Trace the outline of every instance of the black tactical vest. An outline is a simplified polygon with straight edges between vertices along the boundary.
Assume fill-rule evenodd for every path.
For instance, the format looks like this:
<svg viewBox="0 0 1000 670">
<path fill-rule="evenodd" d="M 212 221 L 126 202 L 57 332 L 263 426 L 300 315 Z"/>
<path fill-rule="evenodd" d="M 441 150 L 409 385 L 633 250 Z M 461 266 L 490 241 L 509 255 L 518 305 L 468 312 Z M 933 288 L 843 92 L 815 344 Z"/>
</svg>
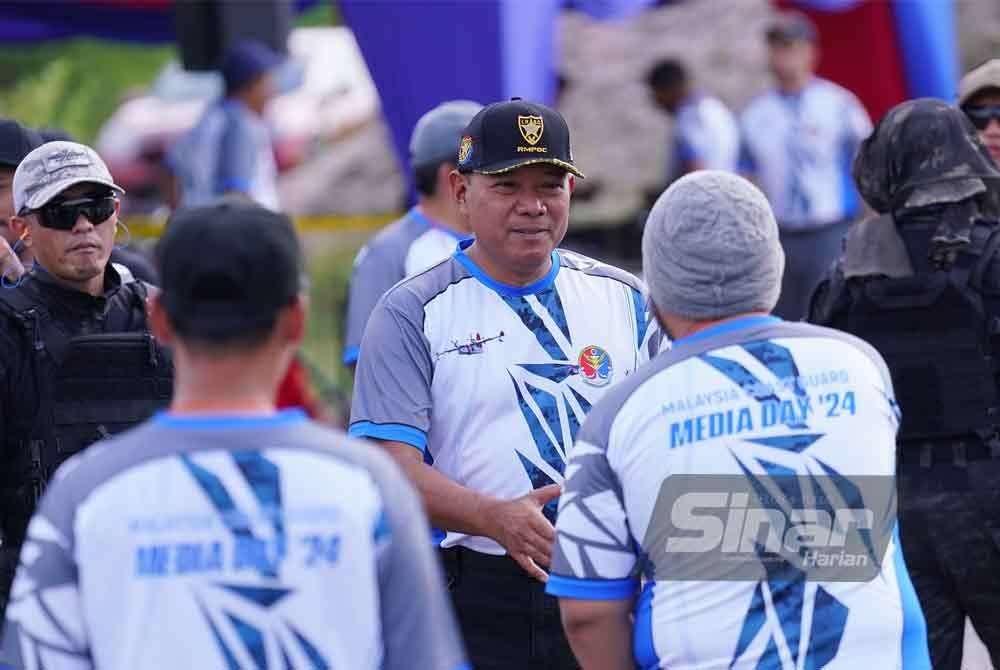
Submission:
<svg viewBox="0 0 1000 670">
<path fill-rule="evenodd" d="M 159 345 L 148 331 L 105 333 L 70 337 L 44 307 L 21 290 L 0 290 L 0 307 L 14 317 L 31 352 L 30 373 L 34 376 L 38 397 L 38 411 L 35 417 L 15 416 L 7 418 L 7 435 L 3 436 L 5 454 L 11 459 L 0 481 L 2 499 L 15 509 L 4 510 L 7 546 L 20 544 L 24 528 L 45 485 L 60 464 L 96 441 L 135 426 L 169 404 L 172 388 L 172 362 L 168 350 Z M 131 296 L 128 308 L 134 310 L 133 322 L 144 323 L 146 288 L 141 282 L 130 283 L 131 291 L 118 293 Z"/>
<path fill-rule="evenodd" d="M 985 312 L 982 296 L 982 277 L 1000 244 L 1000 228 L 977 225 L 970 245 L 960 252 L 951 266 L 902 278 L 856 278 L 846 281 L 852 300 L 846 316 L 846 330 L 871 343 L 885 359 L 891 372 L 895 392 L 903 417 L 898 438 L 901 444 L 975 435 L 985 440 L 997 434 L 1000 402 L 997 386 L 997 368 L 993 358 L 1000 322 Z"/>
</svg>

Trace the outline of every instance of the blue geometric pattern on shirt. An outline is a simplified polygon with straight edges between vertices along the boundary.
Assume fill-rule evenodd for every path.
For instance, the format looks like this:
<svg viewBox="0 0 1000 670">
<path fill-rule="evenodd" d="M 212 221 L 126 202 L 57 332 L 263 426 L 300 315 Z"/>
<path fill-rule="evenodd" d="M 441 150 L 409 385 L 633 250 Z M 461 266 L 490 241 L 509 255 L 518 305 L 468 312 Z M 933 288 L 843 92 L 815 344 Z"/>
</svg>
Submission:
<svg viewBox="0 0 1000 670">
<path fill-rule="evenodd" d="M 774 392 L 772 385 L 765 384 L 739 362 L 705 353 L 698 357 L 727 377 L 758 402 L 762 404 L 769 402 L 779 403 L 780 399 Z M 767 354 L 778 356 L 765 363 L 769 369 L 776 373 L 784 371 L 790 367 L 793 371 L 797 369 L 790 352 L 783 347 L 776 347 Z M 784 422 L 788 427 L 796 429 L 807 429 L 808 425 L 803 421 L 790 419 Z M 744 345 L 744 349 L 752 355 L 756 355 Z M 798 382 L 796 382 L 796 396 L 799 392 Z M 757 354 L 762 354 L 759 348 Z M 783 376 L 778 374 L 779 380 Z"/>
<path fill-rule="evenodd" d="M 559 402 L 563 405 L 568 416 L 574 415 L 574 411 L 564 397 L 558 398 L 547 392 L 525 383 L 530 398 L 525 398 L 515 377 L 511 375 L 519 407 L 534 441 L 537 455 L 555 471 L 561 474 L 565 471 L 565 453 L 574 440 L 580 424 L 580 420 L 569 421 L 569 435 L 564 435 L 559 416 Z M 533 461 L 532 454 L 526 453 L 519 447 L 514 448 L 534 488 L 536 489 L 556 482 L 537 465 Z M 555 519 L 558 502 L 552 499 L 543 509 L 543 513 L 551 520 Z M 552 365 L 550 380 L 566 378 L 559 366 Z M 546 424 L 558 443 L 554 443 L 536 415 L 535 408 L 544 419 Z"/>
<path fill-rule="evenodd" d="M 241 670 L 236 655 L 228 645 L 208 610 L 209 605 L 213 606 L 229 624 L 241 641 L 247 653 L 254 661 L 254 667 L 260 670 L 278 667 L 277 659 L 268 659 L 268 637 L 272 638 L 281 654 L 281 663 L 286 669 L 295 667 L 284 641 L 294 640 L 313 670 L 330 670 L 329 663 L 318 649 L 289 622 L 279 617 L 270 610 L 294 591 L 286 588 L 274 587 L 250 587 L 216 582 L 214 586 L 244 600 L 244 606 L 259 610 L 266 625 L 263 629 L 230 612 L 224 600 L 216 604 L 211 591 L 204 592 L 198 599 L 198 604 L 208 624 L 230 670 Z"/>
<path fill-rule="evenodd" d="M 570 390 L 574 398 L 576 399 L 585 415 L 589 413 L 592 407 L 591 403 L 583 396 L 574 389 L 575 388 L 570 387 Z"/>
<path fill-rule="evenodd" d="M 235 629 L 249 654 L 253 659 L 257 668 L 268 668 L 266 652 L 264 645 L 264 638 L 260 630 L 252 626 L 246 622 L 232 614 L 227 612 L 226 616 Z"/>
<path fill-rule="evenodd" d="M 755 541 L 755 550 L 766 573 L 766 583 L 771 594 L 773 614 L 780 624 L 787 648 L 796 667 L 802 630 L 802 623 L 805 600 L 805 573 Z M 813 622 L 809 633 L 806 668 L 820 670 L 834 658 L 845 630 L 848 608 L 819 586 L 813 600 Z M 805 494 L 800 485 L 800 480 L 807 476 L 816 497 L 810 504 L 817 509 L 822 509 L 833 517 L 832 505 L 812 474 L 799 476 L 796 470 L 755 456 L 755 461 L 764 469 L 772 484 L 779 488 L 784 498 L 782 505 L 784 511 L 804 507 Z M 753 598 L 745 616 L 738 644 L 730 665 L 731 669 L 744 653 L 766 622 L 767 603 L 763 596 L 763 583 L 758 583 Z M 861 495 L 852 483 L 816 459 L 811 459 L 821 465 L 831 478 L 845 502 Z M 759 498 L 774 499 L 773 494 L 757 474 L 752 472 L 735 453 L 731 452 Z M 781 668 L 782 664 L 773 633 L 764 653 L 758 660 L 758 668 Z"/>
<path fill-rule="evenodd" d="M 541 317 L 523 296 L 502 295 L 503 300 L 517 315 L 528 330 L 532 332 L 539 344 L 549 355 L 553 359 L 559 361 L 565 361 L 570 359 L 570 352 L 563 351 Z M 552 318 L 570 341 L 568 327 L 562 305 L 557 293 L 554 288 L 535 295 L 546 308 Z M 543 299 L 545 293 L 553 294 Z"/>
<path fill-rule="evenodd" d="M 185 454 L 179 457 L 189 472 L 208 497 L 237 541 L 261 543 L 251 530 L 248 515 L 239 509 L 220 478 L 210 471 L 194 462 L 189 455 Z M 280 476 L 278 468 L 254 451 L 263 463 L 249 468 L 262 477 L 264 493 L 257 493 L 255 483 L 247 479 L 247 483 L 253 488 L 258 499 L 271 495 L 266 491 L 281 487 L 277 480 Z M 263 576 L 277 577 L 281 562 L 284 557 L 284 533 L 283 526 L 281 536 L 276 535 L 275 540 L 276 551 L 273 560 L 265 555 L 257 555 L 257 569 Z M 273 507 L 263 509 L 273 523 L 281 516 L 281 510 Z M 246 479 L 246 472 L 241 468 L 241 472 Z M 276 503 L 280 505 L 280 495 Z M 275 481 L 269 481 L 273 477 Z"/>
<path fill-rule="evenodd" d="M 809 447 L 825 435 L 823 434 L 807 434 L 790 435 L 756 438 L 744 438 L 744 441 L 764 446 L 800 453 Z"/>
<path fill-rule="evenodd" d="M 646 316 L 646 307 L 641 293 L 632 287 L 631 292 L 637 328 L 637 349 L 641 349 L 648 328 L 648 324 Z"/>
<path fill-rule="evenodd" d="M 280 471 L 276 465 L 262 456 L 259 451 L 232 451 L 231 456 L 250 487 L 261 508 L 261 512 L 269 518 L 273 527 L 276 552 L 275 561 L 280 564 L 287 552 L 287 542 L 284 521 L 280 482 Z"/>
<path fill-rule="evenodd" d="M 805 396 L 806 392 L 800 381 L 797 366 L 790 350 L 785 347 L 766 340 L 743 344 L 742 346 L 745 350 L 766 367 L 780 380 L 792 379 L 795 395 L 800 397 Z"/>
<path fill-rule="evenodd" d="M 538 376 L 558 383 L 577 373 L 579 369 L 577 365 L 562 363 L 550 363 L 546 364 L 521 364 L 518 366 L 529 372 Z"/>
<path fill-rule="evenodd" d="M 819 459 L 814 457 L 813 459 L 824 471 L 834 484 L 842 501 L 844 509 L 858 509 L 867 508 L 861 491 L 854 482 L 841 474 Z M 856 531 L 864 543 L 870 559 L 874 563 L 878 559 L 871 536 L 871 530 L 857 526 Z M 829 496 L 822 492 L 818 482 L 812 479 L 816 500 L 822 500 L 827 503 L 824 507 L 817 506 L 828 514 L 833 519 L 836 513 Z"/>
</svg>

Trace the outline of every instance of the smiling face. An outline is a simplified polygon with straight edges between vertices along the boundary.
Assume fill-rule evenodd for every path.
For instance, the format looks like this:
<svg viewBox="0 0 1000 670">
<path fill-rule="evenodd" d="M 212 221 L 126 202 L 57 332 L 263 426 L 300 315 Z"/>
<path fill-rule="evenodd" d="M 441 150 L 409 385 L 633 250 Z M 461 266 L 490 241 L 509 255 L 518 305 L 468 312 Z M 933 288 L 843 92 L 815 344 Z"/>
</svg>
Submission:
<svg viewBox="0 0 1000 670">
<path fill-rule="evenodd" d="M 26 226 L 36 260 L 41 266 L 63 283 L 79 290 L 97 295 L 103 289 L 103 274 L 113 248 L 119 205 L 116 199 L 114 214 L 102 222 L 91 222 L 82 214 L 78 215 L 74 227 L 70 230 L 58 230 L 42 226 L 38 212 L 31 212 L 22 217 L 16 217 L 13 221 L 16 230 L 19 226 Z M 98 185 L 84 183 L 72 186 L 54 198 L 49 204 L 95 195 L 105 195 L 108 189 Z"/>
<path fill-rule="evenodd" d="M 535 164 L 494 175 L 452 173 L 452 190 L 462 215 L 468 222 L 476 241 L 468 250 L 469 257 L 494 279 L 507 284 L 526 285 L 544 276 L 549 269 L 551 253 L 564 237 L 568 226 L 570 196 L 575 185 L 573 177 L 555 165 Z"/>
</svg>

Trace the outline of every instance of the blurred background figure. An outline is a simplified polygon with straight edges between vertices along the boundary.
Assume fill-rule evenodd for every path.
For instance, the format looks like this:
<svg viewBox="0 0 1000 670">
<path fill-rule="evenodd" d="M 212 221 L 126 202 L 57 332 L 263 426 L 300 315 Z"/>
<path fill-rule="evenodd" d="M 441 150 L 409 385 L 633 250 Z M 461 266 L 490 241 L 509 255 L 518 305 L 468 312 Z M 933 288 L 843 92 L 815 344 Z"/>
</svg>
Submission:
<svg viewBox="0 0 1000 670">
<path fill-rule="evenodd" d="M 282 62 L 281 56 L 260 41 L 241 41 L 225 53 L 221 68 L 225 89 L 224 99 L 210 107 L 195 127 L 177 144 L 170 157 L 170 163 L 177 177 L 176 187 L 181 191 L 174 194 L 174 204 L 189 206 L 203 204 L 223 194 L 239 193 L 270 209 L 278 209 L 277 172 L 269 129 L 263 119 L 264 110 L 276 92 L 272 73 Z"/>
<path fill-rule="evenodd" d="M 862 206 L 850 178 L 850 164 L 857 148 L 872 128 L 867 112 L 851 92 L 814 74 L 818 63 L 817 32 L 813 23 L 803 14 L 787 12 L 780 14 L 766 32 L 769 67 L 777 86 L 751 102 L 741 115 L 742 147 L 741 168 L 763 189 L 775 212 L 787 261 L 781 295 L 774 313 L 783 318 L 797 320 L 805 315 L 810 294 L 840 250 L 841 241 L 851 221 L 859 214 Z"/>
<path fill-rule="evenodd" d="M 963 656 L 967 616 L 988 648 L 995 667 L 1000 661 L 1000 621 L 995 614 L 1000 597 L 997 521 L 1000 517 L 1000 500 L 996 493 L 1000 475 L 1000 390 L 996 360 L 1000 339 L 1000 172 L 965 115 L 944 101 L 922 98 L 893 107 L 861 147 L 852 169 L 861 194 L 880 216 L 853 225 L 847 237 L 844 252 L 812 301 L 809 321 L 843 330 L 866 340 L 881 353 L 890 369 L 902 416 L 896 444 L 900 534 L 910 573 L 926 619 L 934 670 L 973 668 Z"/>
<path fill-rule="evenodd" d="M 26 155 L 42 144 L 42 139 L 37 132 L 12 119 L 0 119 L 0 273 L 5 284 L 13 283 L 25 273 L 25 266 L 30 266 L 33 259 L 32 248 L 21 240 L 10 225 L 10 219 L 16 215 L 13 202 L 13 179 L 17 166 Z"/>
<path fill-rule="evenodd" d="M 378 233 L 358 254 L 355 260 L 349 289 L 343 362 L 352 367 L 357 361 L 365 325 L 378 299 L 397 282 L 435 265 L 455 252 L 459 241 L 471 236 L 468 222 L 463 219 L 450 191 L 450 174 L 455 168 L 463 129 L 482 108 L 479 103 L 460 100 L 443 103 L 428 112 L 416 123 L 410 142 L 410 157 L 418 199 L 417 203 L 407 214 Z"/>
<path fill-rule="evenodd" d="M 658 107 L 673 118 L 673 155 L 671 181 L 691 171 L 702 169 L 736 171 L 739 148 L 739 134 L 735 118 L 721 101 L 699 90 L 692 81 L 687 69 L 681 62 L 674 60 L 665 60 L 656 64 L 647 74 L 646 82 Z M 663 191 L 658 189 L 656 196 Z"/>
<path fill-rule="evenodd" d="M 976 128 L 994 161 L 1000 164 L 1000 58 L 994 58 L 967 73 L 960 81 L 958 104 Z"/>
</svg>

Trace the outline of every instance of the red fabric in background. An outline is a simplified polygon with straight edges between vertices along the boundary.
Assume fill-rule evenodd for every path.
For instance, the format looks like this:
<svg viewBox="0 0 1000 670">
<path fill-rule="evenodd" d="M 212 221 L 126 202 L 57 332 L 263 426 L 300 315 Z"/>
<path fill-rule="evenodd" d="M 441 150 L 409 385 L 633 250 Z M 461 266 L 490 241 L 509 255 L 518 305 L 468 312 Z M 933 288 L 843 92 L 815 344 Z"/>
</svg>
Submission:
<svg viewBox="0 0 1000 670">
<path fill-rule="evenodd" d="M 320 415 L 318 402 L 311 388 L 308 373 L 298 357 L 294 357 L 279 388 L 276 403 L 279 409 L 286 408 L 302 408 L 312 419 L 317 419 Z"/>
<path fill-rule="evenodd" d="M 828 12 L 807 9 L 790 0 L 777 0 L 777 8 L 799 10 L 814 20 L 820 35 L 820 59 L 818 74 L 843 86 L 858 96 L 873 120 L 877 122 L 890 108 L 908 98 L 902 59 L 897 39 L 892 4 L 886 0 L 864 0 L 855 8 L 842 11 Z"/>
</svg>

